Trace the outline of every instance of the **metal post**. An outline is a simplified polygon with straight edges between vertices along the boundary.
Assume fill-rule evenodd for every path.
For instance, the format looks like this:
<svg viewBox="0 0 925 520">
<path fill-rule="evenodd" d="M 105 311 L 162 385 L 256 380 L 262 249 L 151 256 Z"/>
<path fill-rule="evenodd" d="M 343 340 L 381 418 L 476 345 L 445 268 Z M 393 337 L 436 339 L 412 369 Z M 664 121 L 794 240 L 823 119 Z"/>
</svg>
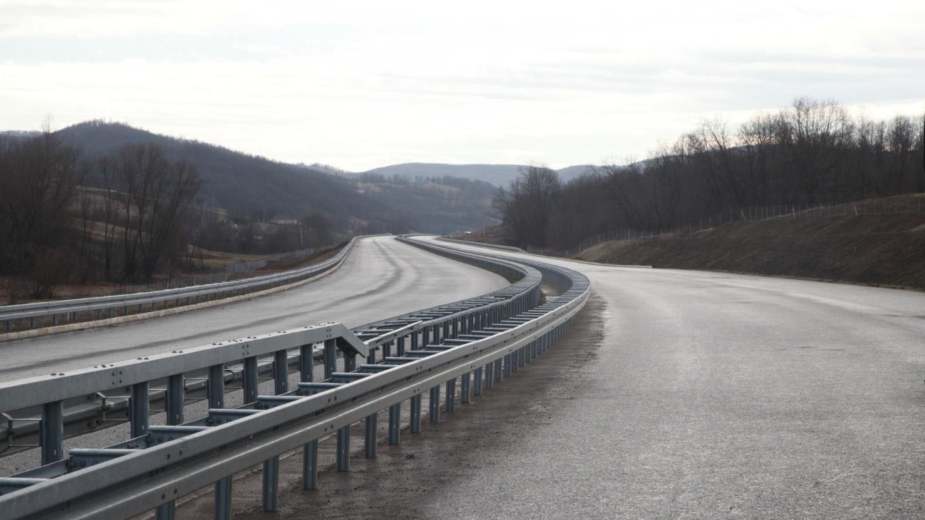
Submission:
<svg viewBox="0 0 925 520">
<path fill-rule="evenodd" d="M 415 395 L 410 400 L 410 425 L 411 433 L 421 433 L 421 419 L 422 395 Z"/>
<path fill-rule="evenodd" d="M 55 401 L 43 404 L 42 417 L 40 427 L 41 461 L 42 465 L 48 464 L 62 459 L 64 455 L 63 444 L 63 405 L 62 401 Z"/>
<path fill-rule="evenodd" d="M 356 360 L 357 356 L 355 352 L 352 351 L 343 353 L 344 363 L 344 372 L 353 372 L 356 368 Z"/>
<path fill-rule="evenodd" d="M 318 459 L 318 441 L 314 440 L 304 445 L 303 452 L 303 490 L 312 490 L 317 489 Z"/>
<path fill-rule="evenodd" d="M 207 391 L 209 408 L 224 408 L 224 369 L 222 364 L 209 367 Z"/>
<path fill-rule="evenodd" d="M 503 380 L 504 375 L 502 370 L 503 360 L 499 358 L 494 363 L 495 365 L 494 369 L 495 377 L 495 383 L 499 383 Z"/>
<path fill-rule="evenodd" d="M 415 331 L 410 334 L 411 339 L 410 344 L 411 350 L 416 350 L 418 349 L 419 339 L 419 335 L 418 331 Z"/>
<path fill-rule="evenodd" d="M 217 520 L 231 520 L 232 484 L 232 477 L 228 476 L 220 480 L 215 483 L 214 500 L 214 518 Z"/>
<path fill-rule="evenodd" d="M 429 422 L 436 425 L 439 421 L 440 401 L 440 386 L 438 385 L 430 388 L 429 409 Z"/>
<path fill-rule="evenodd" d="M 466 373 L 461 375 L 461 404 L 469 404 L 470 400 L 470 385 L 471 373 Z"/>
<path fill-rule="evenodd" d="M 377 431 L 377 423 L 378 413 L 374 413 L 366 417 L 365 422 L 365 454 L 366 458 L 376 458 Z"/>
<path fill-rule="evenodd" d="M 337 471 L 340 472 L 345 472 L 349 471 L 350 432 L 350 424 L 337 430 L 337 449 L 336 453 Z"/>
<path fill-rule="evenodd" d="M 421 337 L 420 346 L 421 348 L 426 347 L 429 343 L 430 333 L 431 327 L 424 327 L 421 332 Z"/>
<path fill-rule="evenodd" d="M 326 380 L 330 378 L 332 373 L 337 370 L 336 363 L 336 353 L 337 343 L 335 338 L 324 342 L 324 377 Z"/>
<path fill-rule="evenodd" d="M 313 345 L 309 344 L 300 346 L 300 359 L 299 363 L 300 373 L 300 382 L 309 382 L 313 381 L 313 372 L 314 368 L 313 361 Z"/>
<path fill-rule="evenodd" d="M 175 501 L 169 501 L 157 507 L 155 517 L 156 520 L 174 520 L 175 516 Z"/>
<path fill-rule="evenodd" d="M 388 438 L 389 445 L 398 445 L 400 441 L 401 415 L 401 403 L 398 403 L 389 407 Z"/>
<path fill-rule="evenodd" d="M 256 356 L 252 356 L 244 359 L 242 376 L 243 396 L 244 403 L 251 403 L 256 401 L 258 394 L 258 365 Z"/>
<path fill-rule="evenodd" d="M 276 512 L 278 509 L 278 494 L 279 472 L 279 456 L 271 458 L 264 462 L 262 476 L 263 485 L 262 492 L 262 503 L 264 512 Z"/>
<path fill-rule="evenodd" d="M 288 390 L 288 365 L 287 367 L 288 358 L 286 349 L 274 352 L 273 368 L 274 392 L 278 395 L 286 393 Z"/>
<path fill-rule="evenodd" d="M 148 382 L 142 382 L 132 385 L 131 390 L 130 416 L 131 428 L 131 437 L 138 437 L 147 434 L 149 423 L 149 386 Z"/>
<path fill-rule="evenodd" d="M 482 389 L 483 375 L 483 368 L 479 367 L 474 370 L 474 384 L 473 393 L 475 397 L 481 396 Z"/>
<path fill-rule="evenodd" d="M 446 410 L 447 414 L 453 413 L 455 408 L 456 380 L 455 378 L 446 382 Z"/>
<path fill-rule="evenodd" d="M 403 356 L 405 352 L 405 348 L 406 338 L 407 337 L 403 336 L 399 338 L 398 337 L 396 344 L 396 355 L 399 356 Z"/>
<path fill-rule="evenodd" d="M 166 419 L 167 425 L 178 425 L 183 423 L 184 417 L 184 407 L 185 395 L 184 378 L 183 374 L 169 376 L 167 383 L 167 389 L 165 403 Z"/>
</svg>

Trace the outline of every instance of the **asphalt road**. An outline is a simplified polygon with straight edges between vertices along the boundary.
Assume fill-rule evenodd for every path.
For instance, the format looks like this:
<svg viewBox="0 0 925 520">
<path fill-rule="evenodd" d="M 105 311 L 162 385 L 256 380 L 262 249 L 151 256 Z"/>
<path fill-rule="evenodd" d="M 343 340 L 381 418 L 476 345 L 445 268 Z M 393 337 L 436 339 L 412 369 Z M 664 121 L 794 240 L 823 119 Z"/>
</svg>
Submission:
<svg viewBox="0 0 925 520">
<path fill-rule="evenodd" d="M 483 402 L 469 407 L 439 431 L 413 437 L 399 448 L 382 450 L 378 460 L 349 475 L 330 475 L 318 493 L 302 494 L 297 488 L 281 498 L 285 518 L 296 518 L 308 511 L 332 518 L 429 517 L 486 518 L 925 518 L 925 293 L 808 281 L 693 271 L 624 268 L 555 260 L 587 274 L 593 282 L 593 298 L 581 320 L 582 326 L 537 364 L 518 373 Z"/>
<path fill-rule="evenodd" d="M 402 244 L 390 237 L 375 237 L 360 240 L 345 263 L 331 275 L 290 290 L 243 302 L 113 327 L 11 342 L 0 343 L 0 380 L 9 380 L 126 359 L 180 347 L 206 344 L 214 341 L 281 330 L 324 321 L 337 321 L 354 326 L 414 310 L 483 294 L 504 286 L 508 283 L 495 274 Z"/>
</svg>

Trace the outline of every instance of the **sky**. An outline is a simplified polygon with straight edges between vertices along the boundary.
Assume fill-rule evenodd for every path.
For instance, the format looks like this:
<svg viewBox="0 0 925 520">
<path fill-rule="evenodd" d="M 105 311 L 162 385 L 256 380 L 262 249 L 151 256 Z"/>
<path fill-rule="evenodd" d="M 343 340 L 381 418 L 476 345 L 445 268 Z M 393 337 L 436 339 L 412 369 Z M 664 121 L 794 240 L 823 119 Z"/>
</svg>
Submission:
<svg viewBox="0 0 925 520">
<path fill-rule="evenodd" d="M 723 119 L 734 127 L 754 115 L 783 108 L 799 97 L 838 101 L 857 114 L 873 118 L 925 113 L 925 1 L 910 1 L 637 1 L 362 1 L 171 2 L 166 0 L 0 1 L 0 129 L 37 130 L 47 121 L 55 129 L 91 119 L 116 121 L 168 135 L 200 140 L 287 162 L 322 163 L 354 171 L 403 162 L 542 164 L 557 168 L 575 164 L 621 163 L 641 159 L 706 120 Z"/>
</svg>

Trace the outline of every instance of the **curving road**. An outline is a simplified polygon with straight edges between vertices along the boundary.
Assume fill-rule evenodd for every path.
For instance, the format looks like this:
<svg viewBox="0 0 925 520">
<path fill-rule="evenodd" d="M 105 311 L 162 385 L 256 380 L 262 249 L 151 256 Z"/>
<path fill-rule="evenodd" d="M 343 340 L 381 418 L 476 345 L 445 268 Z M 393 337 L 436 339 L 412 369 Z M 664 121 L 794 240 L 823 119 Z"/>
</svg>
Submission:
<svg viewBox="0 0 925 520">
<path fill-rule="evenodd" d="M 409 440 L 393 457 L 389 449 L 368 471 L 350 474 L 349 490 L 332 501 L 327 493 L 282 498 L 292 519 L 301 509 L 355 518 L 444 516 L 450 510 L 458 518 L 925 518 L 925 293 L 858 286 L 722 273 L 617 267 L 542 258 L 584 272 L 592 279 L 594 295 L 577 330 L 536 364 L 518 374 L 446 428 Z M 523 255 L 483 250 L 515 259 Z M 334 478 L 331 487 L 348 485 Z"/>
<path fill-rule="evenodd" d="M 233 304 L 113 327 L 11 342 L 0 343 L 0 380 L 10 380 L 64 369 L 90 366 L 97 363 L 121 360 L 181 347 L 199 345 L 219 340 L 280 330 L 323 321 L 338 321 L 352 327 L 402 313 L 490 292 L 507 284 L 503 278 L 492 273 L 402 244 L 391 237 L 374 237 L 360 240 L 344 264 L 335 272 L 318 280 L 287 291 Z"/>
</svg>

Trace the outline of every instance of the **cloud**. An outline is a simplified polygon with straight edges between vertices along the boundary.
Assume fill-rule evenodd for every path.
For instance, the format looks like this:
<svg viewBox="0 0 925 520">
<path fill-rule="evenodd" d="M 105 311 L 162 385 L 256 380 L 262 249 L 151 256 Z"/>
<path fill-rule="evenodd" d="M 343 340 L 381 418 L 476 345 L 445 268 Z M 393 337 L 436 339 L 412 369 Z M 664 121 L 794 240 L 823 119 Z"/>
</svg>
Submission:
<svg viewBox="0 0 925 520">
<path fill-rule="evenodd" d="M 925 109 L 925 38 L 919 25 L 925 16 L 925 3 L 882 0 L 875 5 L 854 1 L 777 2 L 771 5 L 726 1 L 692 3 L 662 0 L 634 3 L 576 0 L 572 2 L 473 1 L 454 5 L 420 1 L 311 3 L 286 1 L 258 4 L 233 1 L 180 2 L 91 0 L 83 2 L 0 2 L 0 102 L 4 106 L 3 125 L 10 128 L 36 128 L 48 113 L 62 126 L 91 118 L 115 119 L 166 133 L 201 139 L 284 160 L 327 163 L 358 170 L 400 161 L 523 162 L 561 166 L 629 155 L 639 157 L 709 117 L 727 117 L 733 127 L 753 113 L 786 105 L 797 96 L 832 98 L 877 114 L 893 108 Z"/>
</svg>

